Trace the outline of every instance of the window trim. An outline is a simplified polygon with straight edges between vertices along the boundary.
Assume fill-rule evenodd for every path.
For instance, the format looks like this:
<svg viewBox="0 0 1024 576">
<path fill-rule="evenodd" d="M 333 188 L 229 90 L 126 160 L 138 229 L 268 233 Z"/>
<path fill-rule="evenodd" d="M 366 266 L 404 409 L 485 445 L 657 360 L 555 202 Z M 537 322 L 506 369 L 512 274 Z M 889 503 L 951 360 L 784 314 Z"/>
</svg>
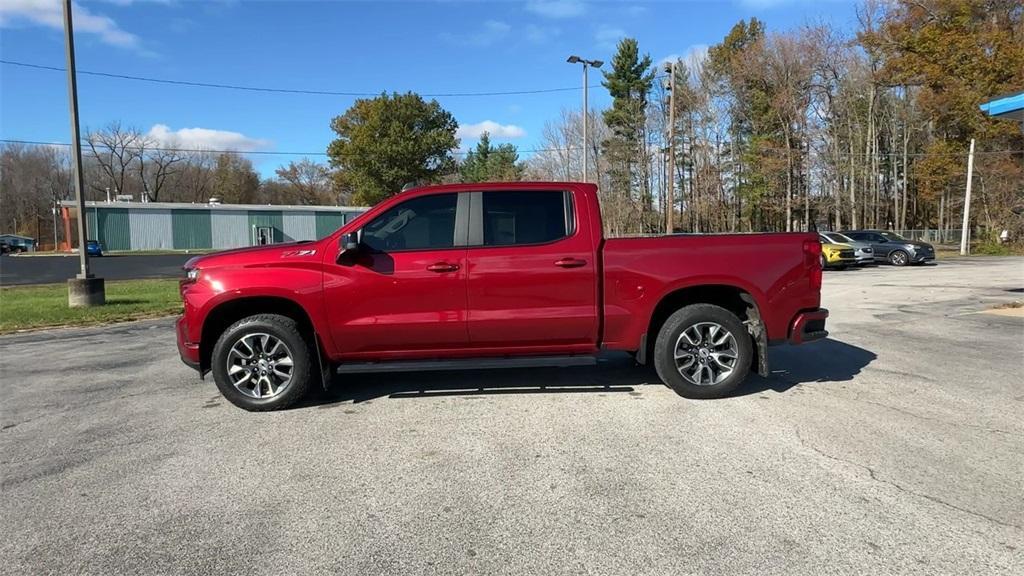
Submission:
<svg viewBox="0 0 1024 576">
<path fill-rule="evenodd" d="M 579 234 L 578 217 L 575 207 L 573 192 L 567 189 L 533 190 L 519 190 L 485 189 L 480 191 L 471 192 L 468 243 L 466 247 L 471 250 L 480 248 L 493 249 L 546 246 L 574 238 Z M 566 221 L 566 234 L 559 238 L 543 242 L 506 244 L 500 245 L 488 245 L 484 243 L 483 193 L 506 193 L 515 192 L 546 194 L 562 193 L 563 197 L 563 204 Z"/>
<path fill-rule="evenodd" d="M 466 248 L 466 237 L 468 233 L 470 217 L 468 193 L 443 192 L 435 194 L 426 194 L 407 199 L 392 206 L 356 230 L 359 236 L 360 245 L 366 248 L 367 252 L 373 254 L 386 254 L 442 251 Z M 407 203 L 426 198 L 447 195 L 456 195 L 456 207 L 452 246 L 424 248 L 410 248 L 394 250 L 377 250 L 367 245 L 364 241 L 364 229 L 386 213 Z"/>
</svg>

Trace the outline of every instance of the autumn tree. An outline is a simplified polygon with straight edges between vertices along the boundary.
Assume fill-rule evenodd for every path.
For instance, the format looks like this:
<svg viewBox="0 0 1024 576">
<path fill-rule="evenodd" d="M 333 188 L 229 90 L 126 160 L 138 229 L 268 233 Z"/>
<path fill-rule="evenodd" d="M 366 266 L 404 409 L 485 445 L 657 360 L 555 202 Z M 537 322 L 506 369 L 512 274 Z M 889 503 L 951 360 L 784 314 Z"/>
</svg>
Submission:
<svg viewBox="0 0 1024 576">
<path fill-rule="evenodd" d="M 250 160 L 236 153 L 220 153 L 216 158 L 216 162 L 212 172 L 212 191 L 214 196 L 224 203 L 239 204 L 257 203 L 260 186 L 260 177 L 255 171 Z"/>
<path fill-rule="evenodd" d="M 418 95 L 412 92 L 404 94 L 384 94 L 374 99 L 358 99 L 349 110 L 331 121 L 331 128 L 339 137 L 330 143 L 327 150 L 332 166 L 338 169 L 339 185 L 352 189 L 355 203 L 373 204 L 400 191 L 404 185 L 411 183 L 428 183 L 451 171 L 455 164 L 452 152 L 459 145 L 456 137 L 457 123 L 452 115 L 446 111 L 434 100 L 428 102 Z"/>
<path fill-rule="evenodd" d="M 279 167 L 275 172 L 278 178 L 287 184 L 287 191 L 288 203 L 313 205 L 334 204 L 336 199 L 332 198 L 332 186 L 330 170 L 325 166 L 306 158 L 296 162 L 292 161 L 286 166 Z"/>
</svg>

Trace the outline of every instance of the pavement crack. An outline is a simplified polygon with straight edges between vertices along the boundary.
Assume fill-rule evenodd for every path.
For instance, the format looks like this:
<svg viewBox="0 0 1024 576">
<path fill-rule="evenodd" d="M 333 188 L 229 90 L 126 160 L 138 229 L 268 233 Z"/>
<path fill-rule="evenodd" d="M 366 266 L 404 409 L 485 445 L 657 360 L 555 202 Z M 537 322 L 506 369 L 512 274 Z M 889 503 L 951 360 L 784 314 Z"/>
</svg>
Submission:
<svg viewBox="0 0 1024 576">
<path fill-rule="evenodd" d="M 804 439 L 798 427 L 794 427 L 795 433 L 801 445 L 806 448 L 827 459 L 853 466 L 865 470 L 872 481 L 890 486 L 905 494 L 918 497 L 974 517 L 982 519 L 994 524 L 1019 530 L 1024 530 L 1021 525 L 1008 522 L 956 505 L 937 497 L 907 488 L 894 481 L 880 477 L 877 471 L 872 467 L 859 462 L 829 454 Z"/>
<path fill-rule="evenodd" d="M 989 432 L 1010 435 L 1021 435 L 1011 431 L 966 423 L 951 422 L 940 418 L 927 416 L 881 402 L 853 397 L 852 400 L 872 405 L 881 407 L 921 420 L 937 422 L 951 426 L 969 428 Z"/>
</svg>

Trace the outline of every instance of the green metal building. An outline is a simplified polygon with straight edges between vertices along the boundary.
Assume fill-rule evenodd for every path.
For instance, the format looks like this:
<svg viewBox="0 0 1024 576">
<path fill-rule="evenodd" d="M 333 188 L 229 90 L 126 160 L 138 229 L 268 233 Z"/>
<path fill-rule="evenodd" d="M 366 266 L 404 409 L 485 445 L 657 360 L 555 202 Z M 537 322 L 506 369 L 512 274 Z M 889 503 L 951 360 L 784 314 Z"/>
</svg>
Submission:
<svg viewBox="0 0 1024 576">
<path fill-rule="evenodd" d="M 86 217 L 89 239 L 99 241 L 107 251 L 223 249 L 304 240 L 316 240 L 327 236 L 367 209 L 362 207 L 303 206 L 115 202 L 86 202 Z M 64 201 L 62 207 L 66 238 L 74 238 L 71 232 L 76 216 L 76 208 L 73 201 Z"/>
</svg>

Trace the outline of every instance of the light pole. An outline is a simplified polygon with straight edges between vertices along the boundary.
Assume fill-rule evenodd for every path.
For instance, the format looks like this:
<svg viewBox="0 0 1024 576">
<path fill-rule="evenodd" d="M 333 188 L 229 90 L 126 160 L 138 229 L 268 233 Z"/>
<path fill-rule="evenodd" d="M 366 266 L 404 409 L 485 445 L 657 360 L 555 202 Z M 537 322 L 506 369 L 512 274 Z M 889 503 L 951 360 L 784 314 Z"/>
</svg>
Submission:
<svg viewBox="0 0 1024 576">
<path fill-rule="evenodd" d="M 72 0 L 64 0 L 63 7 L 70 114 L 72 163 L 76 198 L 80 263 L 80 273 L 74 278 L 68 280 L 69 307 L 85 307 L 105 304 L 105 288 L 103 279 L 95 277 L 90 273 L 87 249 L 87 235 L 83 189 L 83 182 L 79 127 L 72 8 Z"/>
<path fill-rule="evenodd" d="M 575 55 L 571 55 L 567 60 L 568 63 L 582 63 L 583 67 L 583 114 L 582 119 L 583 175 L 583 182 L 589 182 L 588 167 L 588 157 L 587 128 L 589 112 L 588 103 L 588 68 L 592 66 L 599 69 L 603 64 L 603 61 L 597 60 L 587 60 Z"/>
<path fill-rule="evenodd" d="M 666 234 L 672 234 L 674 227 L 674 216 L 675 156 L 675 78 L 675 61 L 665 64 L 666 71 L 669 75 L 668 85 L 669 95 L 669 166 L 667 178 L 666 199 Z"/>
</svg>

